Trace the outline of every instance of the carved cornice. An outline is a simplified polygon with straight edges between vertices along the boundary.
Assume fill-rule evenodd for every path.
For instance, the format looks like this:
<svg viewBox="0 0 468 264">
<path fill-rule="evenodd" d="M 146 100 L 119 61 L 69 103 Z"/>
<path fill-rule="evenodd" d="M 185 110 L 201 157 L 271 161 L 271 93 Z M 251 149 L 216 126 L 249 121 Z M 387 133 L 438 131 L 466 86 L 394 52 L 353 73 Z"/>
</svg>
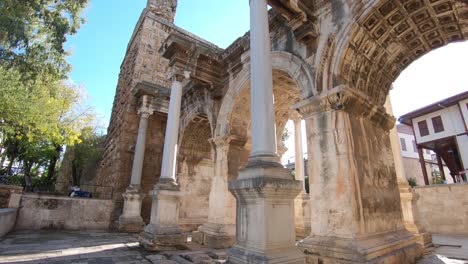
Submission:
<svg viewBox="0 0 468 264">
<path fill-rule="evenodd" d="M 163 57 L 169 59 L 169 71 L 173 73 L 182 73 L 185 71 L 191 71 L 191 80 L 205 85 L 211 89 L 222 86 L 223 80 L 223 70 L 222 63 L 220 59 L 220 54 L 222 50 L 197 40 L 175 32 L 173 32 L 165 41 L 160 50 Z"/>
<path fill-rule="evenodd" d="M 308 0 L 268 0 L 269 4 L 282 16 L 289 22 L 289 26 L 291 27 L 297 40 L 304 43 L 308 44 L 315 40 L 318 36 L 319 32 L 315 17 L 313 14 L 314 11 L 310 5 L 305 2 L 311 2 Z"/>
<path fill-rule="evenodd" d="M 368 96 L 345 85 L 340 85 L 319 96 L 315 96 L 302 101 L 291 107 L 298 110 L 301 115 L 308 117 L 322 112 L 333 111 L 344 111 L 349 113 L 369 120 L 379 125 L 388 130 L 394 127 L 395 123 L 395 118 L 387 113 L 384 107 L 374 104 L 372 100 Z"/>
</svg>

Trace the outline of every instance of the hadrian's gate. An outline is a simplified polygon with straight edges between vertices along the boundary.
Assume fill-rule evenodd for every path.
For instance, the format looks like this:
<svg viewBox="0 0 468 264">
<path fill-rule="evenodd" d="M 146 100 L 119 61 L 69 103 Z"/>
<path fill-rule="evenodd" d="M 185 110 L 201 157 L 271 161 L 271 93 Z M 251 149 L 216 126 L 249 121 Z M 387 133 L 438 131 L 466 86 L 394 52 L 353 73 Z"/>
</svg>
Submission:
<svg viewBox="0 0 468 264">
<path fill-rule="evenodd" d="M 418 230 L 406 231 L 407 219 L 403 220 L 398 182 L 395 171 L 389 133 L 395 122 L 395 118 L 387 113 L 384 106 L 391 84 L 405 67 L 421 56 L 441 46 L 468 38 L 468 2 L 463 0 L 390 0 L 344 1 L 270 0 L 269 24 L 272 53 L 275 119 L 278 142 L 285 123 L 293 115 L 299 114 L 305 120 L 309 158 L 311 217 L 311 234 L 299 245 L 306 254 L 308 261 L 341 259 L 355 263 L 386 260 L 395 263 L 411 263 L 418 254 L 417 245 Z M 184 71 L 191 71 L 190 79 L 183 82 L 177 161 L 177 178 L 182 194 L 179 215 L 180 225 L 194 229 L 199 227 L 208 243 L 231 245 L 235 229 L 235 201 L 228 189 L 228 182 L 237 179 L 239 168 L 244 167 L 250 155 L 251 139 L 250 103 L 250 35 L 246 34 L 226 49 L 222 49 L 172 24 L 178 1 L 148 0 L 148 6 L 142 13 L 130 41 L 122 66 L 115 98 L 104 158 L 99 171 L 98 184 L 114 188 L 114 219 L 116 223 L 122 213 L 123 195 L 127 191 L 138 150 L 135 146 L 140 122 L 147 117 L 147 129 L 142 132 L 146 140 L 144 144 L 139 192 L 147 195 L 160 176 L 171 84 L 170 76 L 182 75 Z M 148 224 L 152 200 L 147 196 L 143 199 L 141 213 L 144 221 Z"/>
</svg>

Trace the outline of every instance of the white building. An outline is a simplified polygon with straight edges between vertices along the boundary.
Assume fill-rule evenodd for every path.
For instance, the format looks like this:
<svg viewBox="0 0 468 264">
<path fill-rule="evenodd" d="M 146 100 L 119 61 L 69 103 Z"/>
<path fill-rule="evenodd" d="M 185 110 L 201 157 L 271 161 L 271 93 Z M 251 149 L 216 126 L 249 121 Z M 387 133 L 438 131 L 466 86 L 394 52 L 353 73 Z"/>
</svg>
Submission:
<svg viewBox="0 0 468 264">
<path fill-rule="evenodd" d="M 399 122 L 413 127 L 416 144 L 418 151 L 420 162 L 424 163 L 424 156 L 423 149 L 430 149 L 439 156 L 439 163 L 442 159 L 450 170 L 450 174 L 455 182 L 466 181 L 466 172 L 468 168 L 468 91 L 467 91 L 419 109 L 404 115 L 399 118 Z M 423 171 L 424 177 L 427 178 L 427 172 Z"/>
</svg>

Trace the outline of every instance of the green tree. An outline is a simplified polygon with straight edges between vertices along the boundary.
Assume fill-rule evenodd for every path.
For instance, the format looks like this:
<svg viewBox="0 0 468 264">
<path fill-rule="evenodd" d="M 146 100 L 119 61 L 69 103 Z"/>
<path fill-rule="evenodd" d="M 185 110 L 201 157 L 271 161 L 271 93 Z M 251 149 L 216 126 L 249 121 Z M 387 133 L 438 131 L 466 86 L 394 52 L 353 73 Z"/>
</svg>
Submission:
<svg viewBox="0 0 468 264">
<path fill-rule="evenodd" d="M 22 82 L 19 78 L 19 72 L 12 69 L 7 70 L 0 67 L 0 114 L 1 147 L 6 149 L 5 153 L 10 161 L 7 173 L 11 170 L 11 164 L 16 159 L 20 160 L 24 166 L 25 184 L 29 189 L 31 182 L 30 170 L 37 164 L 46 164 L 47 168 L 42 175 L 53 181 L 55 174 L 55 168 L 64 145 L 72 145 L 80 141 L 80 132 L 82 128 L 90 125 L 94 118 L 94 113 L 90 107 L 85 104 L 80 88 L 70 85 L 66 85 L 62 82 L 51 82 L 47 83 L 37 82 Z"/>
<path fill-rule="evenodd" d="M 65 59 L 67 53 L 63 47 L 67 36 L 75 34 L 84 20 L 81 16 L 82 11 L 89 0 L 0 0 L 0 64 L 9 68 L 14 67 L 21 72 L 22 79 L 34 80 L 39 78 L 57 80 L 65 79 L 69 66 Z"/>
<path fill-rule="evenodd" d="M 84 171 L 87 168 L 92 167 L 97 165 L 101 159 L 103 152 L 103 147 L 104 141 L 106 137 L 97 133 L 93 127 L 87 127 L 82 130 L 80 138 L 81 142 L 73 146 L 69 147 L 69 151 L 73 151 L 73 158 L 71 162 L 72 182 L 73 186 L 80 186 L 81 179 Z"/>
</svg>

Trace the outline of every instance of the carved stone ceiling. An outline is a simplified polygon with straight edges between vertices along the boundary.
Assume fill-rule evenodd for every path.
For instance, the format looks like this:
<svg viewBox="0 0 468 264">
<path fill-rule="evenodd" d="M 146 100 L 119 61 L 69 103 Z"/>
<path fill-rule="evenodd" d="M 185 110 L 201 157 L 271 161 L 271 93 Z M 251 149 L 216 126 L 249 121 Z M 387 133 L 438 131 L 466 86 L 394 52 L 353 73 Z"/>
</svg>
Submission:
<svg viewBox="0 0 468 264">
<path fill-rule="evenodd" d="M 468 1 L 428 0 L 385 0 L 375 7 L 372 12 L 358 20 L 358 24 L 349 41 L 340 68 L 340 79 L 375 99 L 380 105 L 384 102 L 391 84 L 410 63 L 430 51 L 452 42 L 468 39 Z"/>
</svg>

